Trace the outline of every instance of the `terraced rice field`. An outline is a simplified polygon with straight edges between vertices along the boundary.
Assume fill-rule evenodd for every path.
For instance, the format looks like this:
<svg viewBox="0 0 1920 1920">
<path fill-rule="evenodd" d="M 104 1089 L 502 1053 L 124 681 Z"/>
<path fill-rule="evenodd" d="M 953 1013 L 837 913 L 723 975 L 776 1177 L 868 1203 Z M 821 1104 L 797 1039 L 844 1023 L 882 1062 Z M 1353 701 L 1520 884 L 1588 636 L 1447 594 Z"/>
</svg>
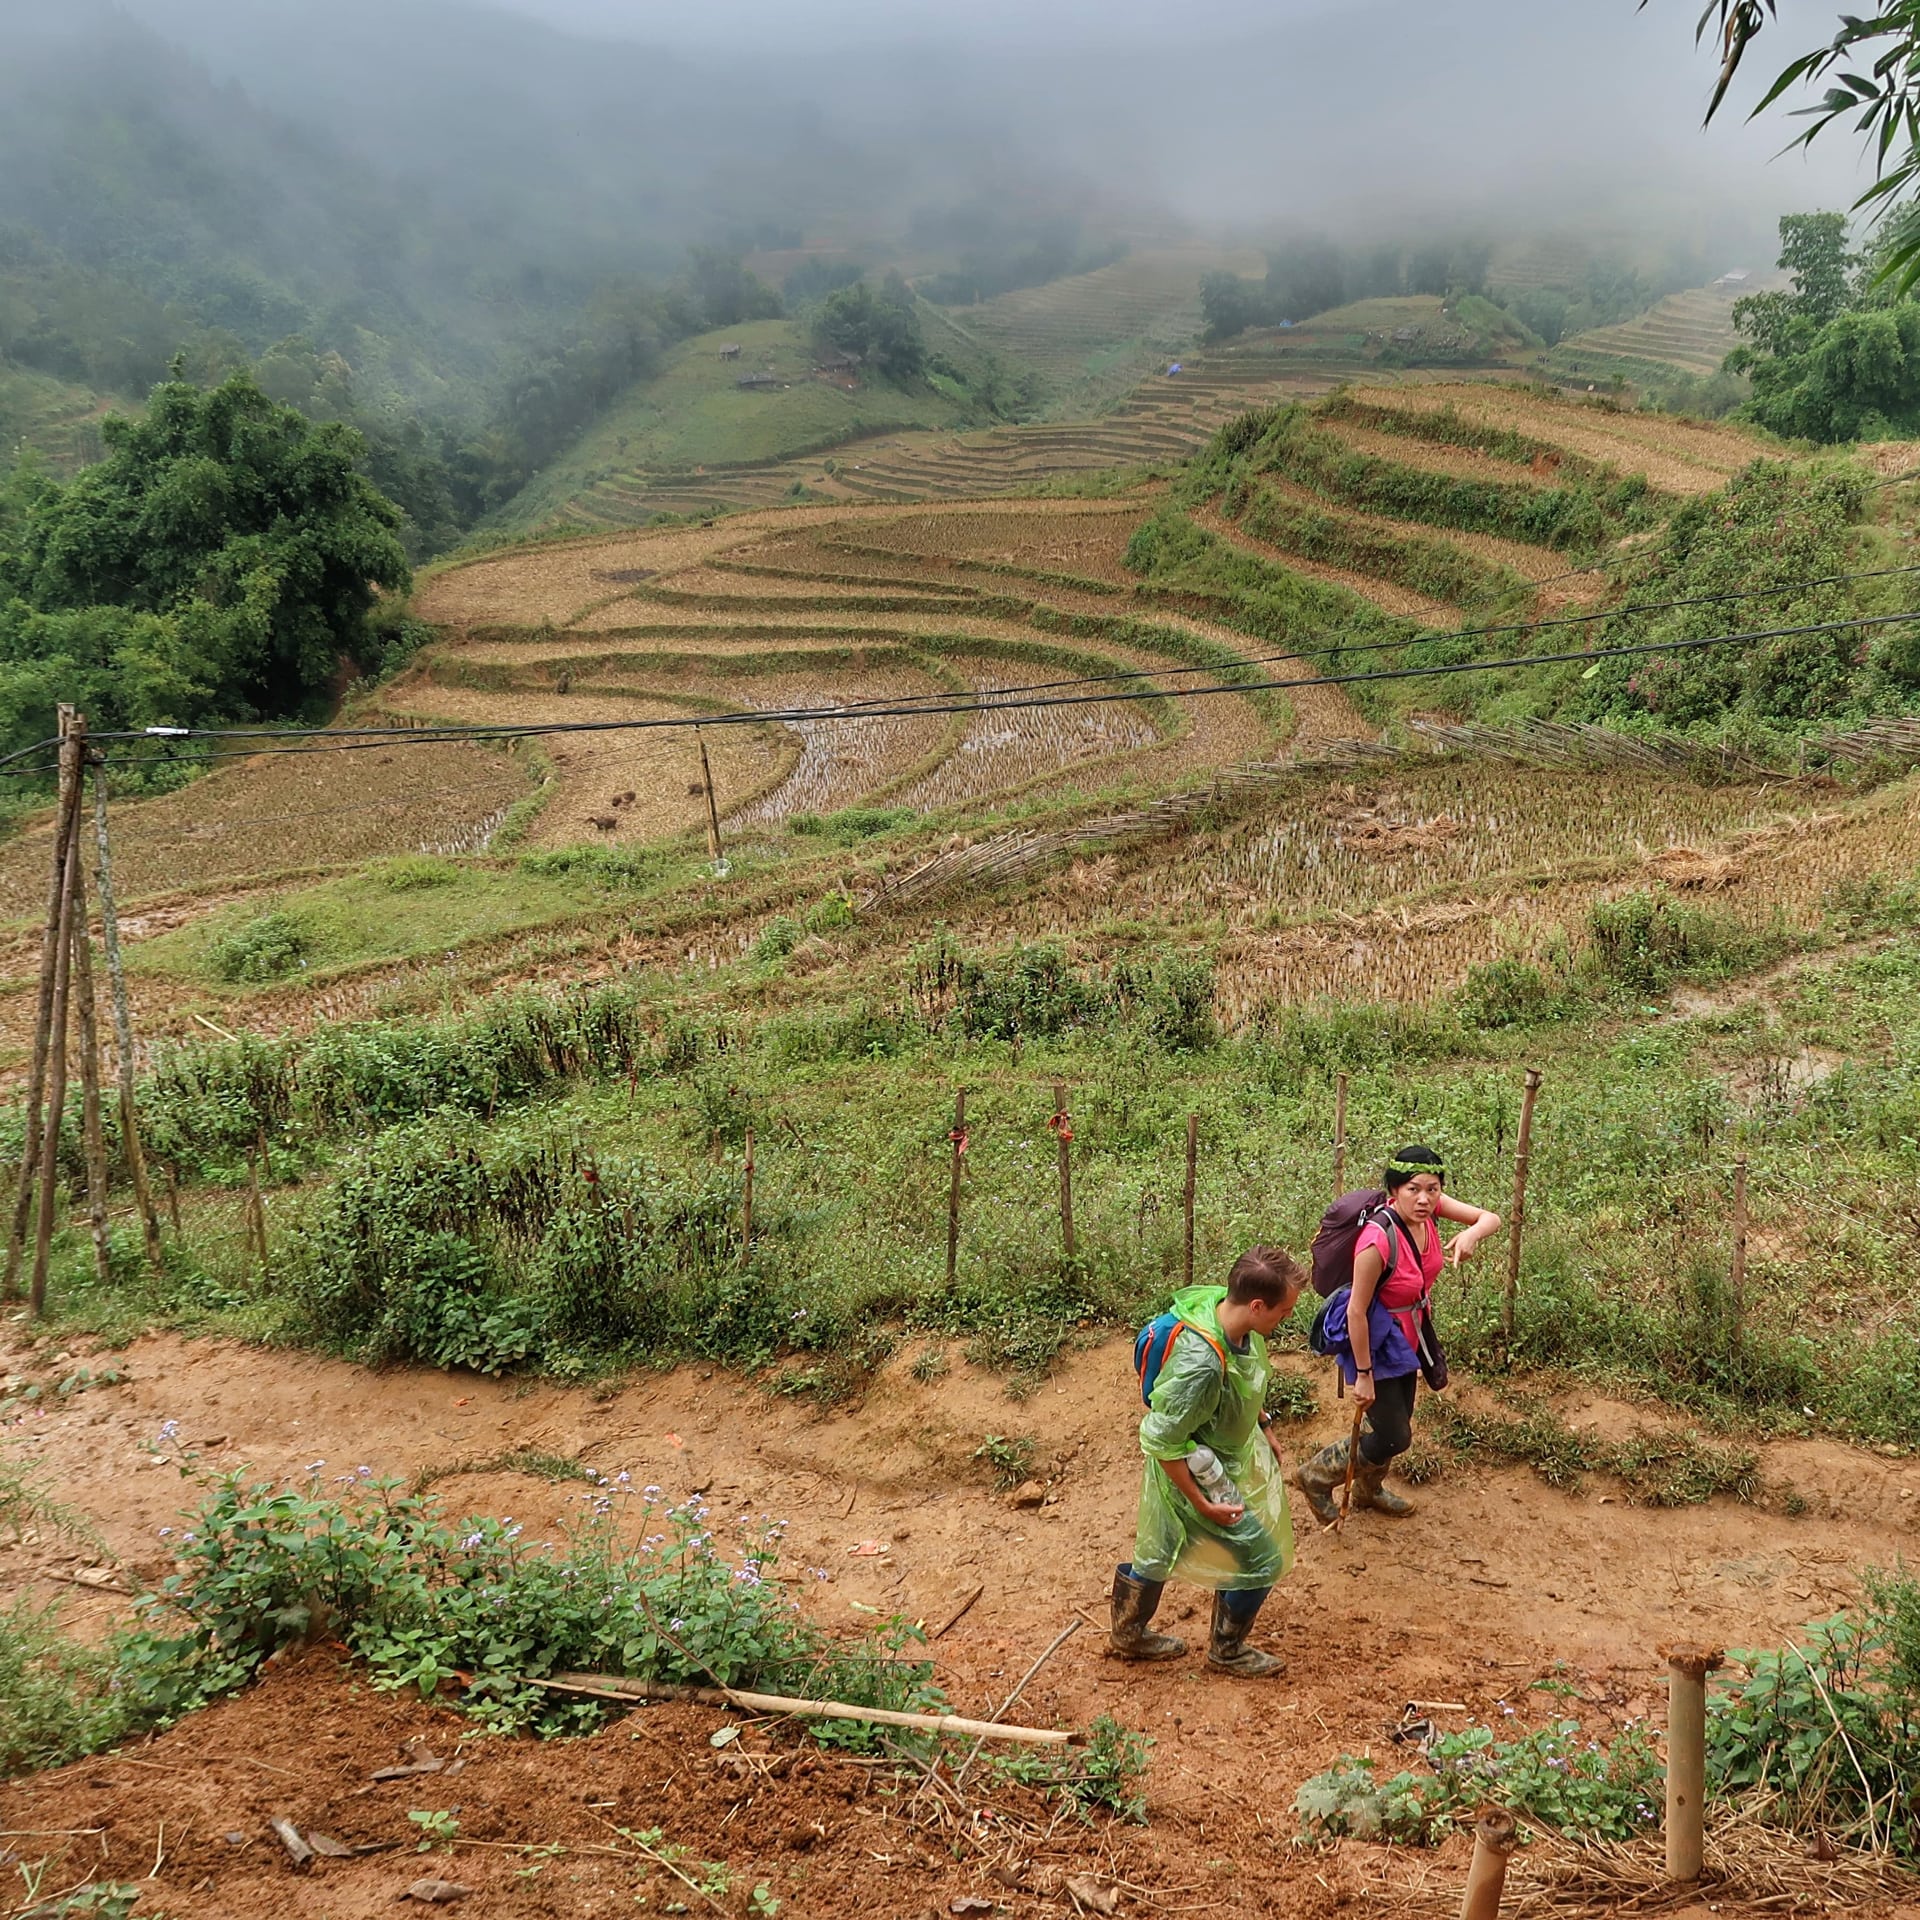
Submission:
<svg viewBox="0 0 1920 1920">
<path fill-rule="evenodd" d="M 1130 538 L 1161 496 L 1151 487 L 1110 500 L 991 498 L 977 471 L 937 482 L 973 490 L 964 502 L 869 498 L 740 513 L 705 525 L 615 533 L 477 562 L 431 580 L 419 604 L 447 637 L 392 693 L 397 711 L 460 714 L 804 713 L 757 728 L 716 727 L 716 786 L 730 824 L 767 828 L 789 815 L 882 800 L 935 812 L 1056 787 L 1133 793 L 1296 746 L 1363 737 L 1368 729 L 1338 688 L 1301 689 L 1286 707 L 1242 694 L 1169 704 L 1101 699 L 1019 713 L 853 718 L 849 708 L 1137 672 L 1142 690 L 1188 682 L 1192 670 L 1271 650 L 1208 610 L 1149 592 L 1124 564 Z M 1714 489 L 1763 449 L 1747 434 L 1613 412 L 1512 385 L 1432 380 L 1356 388 L 1326 425 L 1347 447 L 1413 472 L 1546 488 L 1562 473 L 1643 473 L 1674 498 Z M 1430 628 L 1457 628 L 1465 614 L 1519 597 L 1541 614 L 1592 602 L 1602 578 L 1577 558 L 1525 541 L 1365 512 L 1278 475 L 1264 480 L 1234 521 L 1215 504 L 1197 511 L 1201 528 L 1240 552 Z M 686 790 L 684 751 L 666 734 L 618 747 L 585 735 L 567 742 L 545 838 L 638 839 L 697 827 L 705 800 Z M 1196 364 L 1202 386 L 1167 381 L 1116 422 L 1150 418 L 1163 437 L 1174 405 L 1186 407 L 1192 436 L 1313 361 L 1314 344 L 1257 340 Z M 1016 430 L 1035 461 L 1111 456 L 1110 424 Z M 1548 452 L 1530 463 L 1459 443 L 1462 424 L 1516 431 Z M 904 455 L 847 469 L 877 496 L 891 483 L 934 485 L 929 465 L 908 474 Z M 653 796 L 608 813 L 608 796 L 626 786 Z"/>
<path fill-rule="evenodd" d="M 1710 287 L 1666 296 L 1652 310 L 1629 321 L 1571 336 L 1554 347 L 1546 365 L 1556 377 L 1573 384 L 1610 379 L 1616 371 L 1631 379 L 1672 369 L 1696 376 L 1714 373 L 1739 341 L 1731 320 L 1735 300 L 1752 287 L 1733 290 Z"/>
</svg>

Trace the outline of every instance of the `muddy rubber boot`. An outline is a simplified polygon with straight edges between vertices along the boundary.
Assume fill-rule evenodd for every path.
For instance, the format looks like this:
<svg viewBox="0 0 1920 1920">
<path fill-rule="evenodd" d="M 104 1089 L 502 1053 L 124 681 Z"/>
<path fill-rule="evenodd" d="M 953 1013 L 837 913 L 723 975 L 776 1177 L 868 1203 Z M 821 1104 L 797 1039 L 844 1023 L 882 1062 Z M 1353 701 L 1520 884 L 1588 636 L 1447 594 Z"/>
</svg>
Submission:
<svg viewBox="0 0 1920 1920">
<path fill-rule="evenodd" d="M 1409 1516 L 1416 1511 L 1416 1505 L 1385 1486 L 1386 1465 L 1374 1465 L 1363 1457 L 1356 1463 L 1352 1500 L 1356 1506 L 1366 1506 L 1386 1516 L 1397 1518 Z"/>
<path fill-rule="evenodd" d="M 1267 1677 L 1285 1672 L 1285 1662 L 1278 1657 L 1247 1644 L 1247 1637 L 1270 1589 L 1217 1591 L 1213 1610 L 1211 1640 L 1207 1660 L 1209 1667 L 1241 1677 Z"/>
<path fill-rule="evenodd" d="M 1186 1643 L 1175 1636 L 1150 1631 L 1149 1624 L 1164 1588 L 1164 1583 L 1144 1581 L 1134 1574 L 1130 1565 L 1120 1565 L 1116 1570 L 1112 1591 L 1111 1649 L 1123 1658 L 1141 1661 L 1169 1660 L 1185 1654 Z"/>
<path fill-rule="evenodd" d="M 1349 1442 L 1344 1439 L 1324 1447 L 1317 1453 L 1297 1464 L 1290 1477 L 1293 1485 L 1305 1495 L 1315 1515 L 1323 1525 L 1332 1525 L 1340 1515 L 1339 1499 L 1346 1480 Z"/>
</svg>

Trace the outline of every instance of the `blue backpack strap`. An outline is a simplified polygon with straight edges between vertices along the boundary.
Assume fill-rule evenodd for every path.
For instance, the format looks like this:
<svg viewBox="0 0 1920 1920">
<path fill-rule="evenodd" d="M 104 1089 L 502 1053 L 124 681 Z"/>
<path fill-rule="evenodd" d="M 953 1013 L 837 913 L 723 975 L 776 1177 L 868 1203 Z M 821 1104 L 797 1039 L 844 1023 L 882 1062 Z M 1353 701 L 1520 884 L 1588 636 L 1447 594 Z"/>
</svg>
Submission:
<svg viewBox="0 0 1920 1920">
<path fill-rule="evenodd" d="M 1168 1311 L 1157 1316 L 1144 1327 L 1136 1338 L 1135 1361 L 1143 1402 L 1150 1405 L 1152 1393 L 1175 1341 L 1183 1329 L 1204 1340 L 1220 1361 L 1224 1375 L 1228 1366 L 1227 1355 L 1222 1345 L 1202 1329 Z"/>
</svg>

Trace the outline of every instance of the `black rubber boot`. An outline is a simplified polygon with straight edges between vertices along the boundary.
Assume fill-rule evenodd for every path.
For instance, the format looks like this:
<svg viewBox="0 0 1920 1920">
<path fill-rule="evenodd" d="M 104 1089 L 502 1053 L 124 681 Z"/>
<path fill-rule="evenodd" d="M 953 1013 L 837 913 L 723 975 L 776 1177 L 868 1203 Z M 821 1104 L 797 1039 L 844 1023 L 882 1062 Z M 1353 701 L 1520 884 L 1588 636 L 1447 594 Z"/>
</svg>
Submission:
<svg viewBox="0 0 1920 1920">
<path fill-rule="evenodd" d="M 1112 1590 L 1111 1649 L 1121 1657 L 1141 1661 L 1169 1660 L 1187 1652 L 1186 1643 L 1177 1637 L 1152 1631 L 1149 1625 L 1165 1586 L 1163 1582 L 1144 1581 L 1134 1574 L 1130 1563 L 1117 1567 Z"/>
<path fill-rule="evenodd" d="M 1324 1525 L 1332 1525 L 1340 1515 L 1339 1498 L 1346 1482 L 1349 1440 L 1343 1439 L 1325 1447 L 1296 1466 L 1291 1476 L 1292 1482 L 1306 1497 L 1317 1519 Z"/>
<path fill-rule="evenodd" d="M 1216 1592 L 1208 1663 L 1212 1668 L 1243 1677 L 1267 1677 L 1285 1672 L 1284 1660 L 1247 1644 L 1247 1637 L 1270 1589 L 1247 1589 Z"/>
</svg>

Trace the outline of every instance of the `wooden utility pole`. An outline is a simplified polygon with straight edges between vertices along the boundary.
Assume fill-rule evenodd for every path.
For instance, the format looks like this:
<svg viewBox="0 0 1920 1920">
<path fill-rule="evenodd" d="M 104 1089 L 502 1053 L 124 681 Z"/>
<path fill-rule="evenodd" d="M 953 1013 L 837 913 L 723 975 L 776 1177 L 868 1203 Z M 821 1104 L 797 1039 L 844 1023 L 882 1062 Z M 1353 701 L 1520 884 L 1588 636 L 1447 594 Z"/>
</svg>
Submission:
<svg viewBox="0 0 1920 1920">
<path fill-rule="evenodd" d="M 1059 1194 L 1064 1250 L 1069 1260 L 1075 1258 L 1077 1253 L 1072 1204 L 1071 1149 L 1072 1132 L 1067 1090 L 1064 1083 L 1054 1083 L 1055 1110 L 1049 1124 L 1058 1142 Z"/>
<path fill-rule="evenodd" d="M 1194 1269 L 1198 1115 L 1190 1113 L 1187 1120 L 1186 1137 L 1186 1162 L 1184 1196 L 1184 1284 L 1190 1288 L 1193 1284 Z"/>
<path fill-rule="evenodd" d="M 717 866 L 723 858 L 716 798 L 707 749 L 703 734 L 696 726 L 696 738 L 700 758 L 702 785 L 706 807 L 709 851 L 711 861 Z"/>
<path fill-rule="evenodd" d="M 1502 1339 L 1511 1343 L 1515 1329 L 1532 1119 L 1542 1077 L 1540 1071 L 1529 1068 L 1525 1072 L 1521 1113 L 1516 1143 L 1512 1213 L 1509 1225 L 1508 1268 L 1501 1312 Z"/>
<path fill-rule="evenodd" d="M 963 1088 L 956 1093 L 954 1124 L 949 1137 L 952 1149 L 949 1200 L 946 1275 L 947 1284 L 951 1288 L 956 1278 L 959 1235 L 963 1158 L 968 1145 L 965 1118 L 965 1092 Z"/>
<path fill-rule="evenodd" d="M 112 1281 L 108 1219 L 108 1169 L 102 1125 L 100 1055 L 85 886 L 85 866 L 78 853 L 79 834 L 75 828 L 74 897 L 71 919 L 72 955 L 72 998 L 75 1010 L 82 1091 L 82 1131 L 90 1225 L 97 1275 L 103 1287 Z"/>
<path fill-rule="evenodd" d="M 1344 1191 L 1347 1137 L 1347 1112 L 1349 1075 L 1342 1071 L 1336 1077 L 1335 1125 L 1333 1157 L 1333 1195 L 1337 1200 Z"/>
<path fill-rule="evenodd" d="M 73 709 L 63 706 L 58 710 L 61 747 L 59 800 L 56 807 L 49 906 L 43 940 L 33 1042 L 28 1082 L 25 1137 L 0 1299 L 17 1300 L 25 1240 L 32 1213 L 41 1152 L 41 1130 L 55 979 L 57 971 L 69 844 L 76 827 L 77 793 L 69 790 L 66 741 Z"/>
<path fill-rule="evenodd" d="M 96 757 L 93 767 L 96 876 L 102 924 L 102 937 L 114 1022 L 122 1140 L 142 1226 L 148 1260 L 157 1277 L 162 1271 L 160 1228 L 140 1134 L 135 1099 L 135 1066 L 128 994 L 113 889 L 107 803 L 107 777 L 104 764 Z"/>
<path fill-rule="evenodd" d="M 85 751 L 85 718 L 74 710 L 64 709 L 60 777 L 63 816 L 67 822 L 62 880 L 57 912 L 55 965 L 47 1031 L 46 1120 L 40 1131 L 39 1198 L 29 1302 L 34 1318 L 43 1315 L 57 1191 L 58 1153 L 66 1096 L 68 1011 L 78 870 L 77 798 Z"/>
</svg>

